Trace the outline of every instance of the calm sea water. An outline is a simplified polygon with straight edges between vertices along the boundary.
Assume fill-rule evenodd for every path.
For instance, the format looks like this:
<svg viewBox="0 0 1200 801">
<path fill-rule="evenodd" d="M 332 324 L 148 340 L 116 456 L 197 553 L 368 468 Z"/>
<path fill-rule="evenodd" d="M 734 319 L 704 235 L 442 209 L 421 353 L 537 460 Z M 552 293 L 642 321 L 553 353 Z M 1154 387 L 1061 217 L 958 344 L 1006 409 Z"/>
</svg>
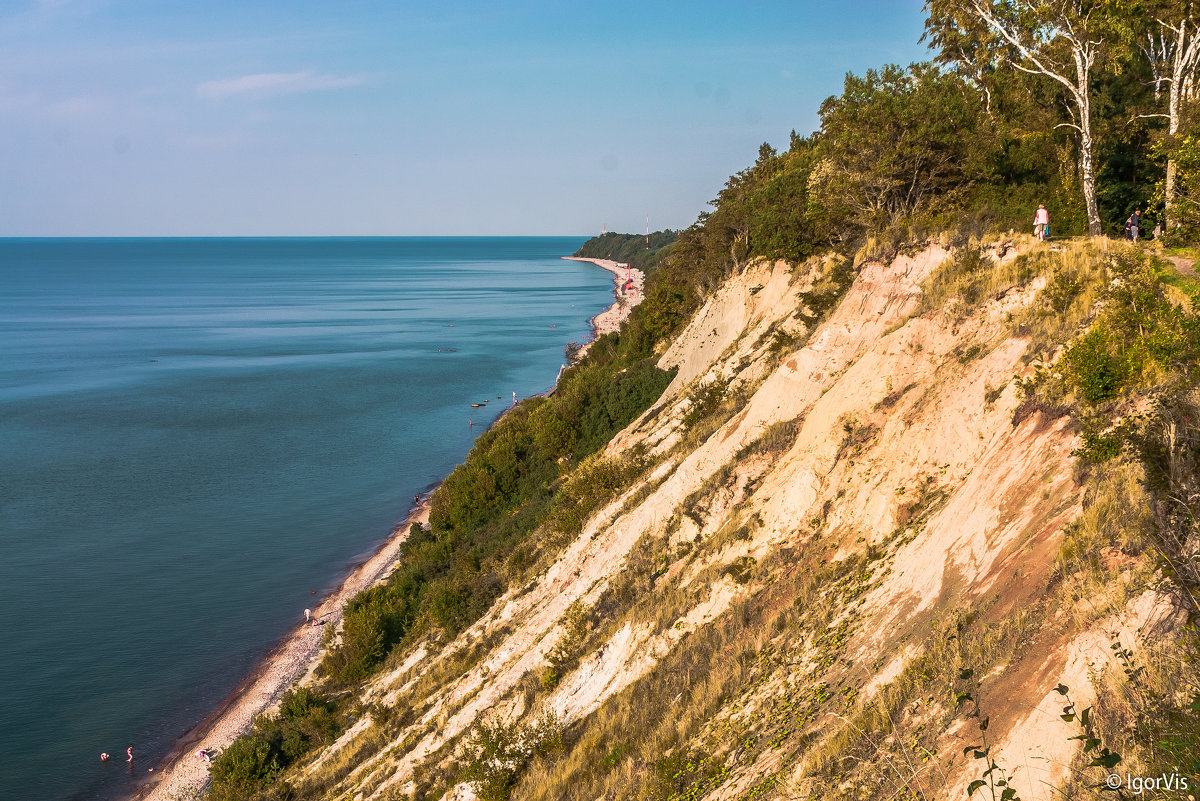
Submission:
<svg viewBox="0 0 1200 801">
<path fill-rule="evenodd" d="M 185 731 L 202 719 L 300 618 L 314 596 L 331 588 L 405 516 L 414 498 L 460 463 L 475 437 L 518 395 L 538 393 L 553 384 L 566 342 L 585 338 L 588 319 L 610 303 L 611 278 L 596 266 L 558 259 L 577 250 L 583 238 L 193 239 L 0 240 L 0 606 L 4 621 L 0 652 L 0 798 L 74 799 L 111 797 L 129 792 Z M 130 773 L 123 752 L 132 744 L 136 758 Z"/>
</svg>

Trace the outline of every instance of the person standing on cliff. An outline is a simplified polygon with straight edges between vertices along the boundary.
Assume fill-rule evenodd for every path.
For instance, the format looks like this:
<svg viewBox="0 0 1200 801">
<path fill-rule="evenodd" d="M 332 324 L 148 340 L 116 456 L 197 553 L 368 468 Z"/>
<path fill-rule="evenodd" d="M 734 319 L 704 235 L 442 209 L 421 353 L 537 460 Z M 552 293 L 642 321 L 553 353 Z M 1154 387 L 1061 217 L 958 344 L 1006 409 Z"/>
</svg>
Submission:
<svg viewBox="0 0 1200 801">
<path fill-rule="evenodd" d="M 1048 211 L 1044 205 L 1039 205 L 1034 219 L 1035 237 L 1044 242 L 1048 237 L 1048 228 L 1049 222 Z"/>
<path fill-rule="evenodd" d="M 1132 241 L 1137 242 L 1139 237 L 1140 219 L 1141 214 L 1140 210 L 1135 210 L 1130 218 L 1130 232 Z"/>
</svg>

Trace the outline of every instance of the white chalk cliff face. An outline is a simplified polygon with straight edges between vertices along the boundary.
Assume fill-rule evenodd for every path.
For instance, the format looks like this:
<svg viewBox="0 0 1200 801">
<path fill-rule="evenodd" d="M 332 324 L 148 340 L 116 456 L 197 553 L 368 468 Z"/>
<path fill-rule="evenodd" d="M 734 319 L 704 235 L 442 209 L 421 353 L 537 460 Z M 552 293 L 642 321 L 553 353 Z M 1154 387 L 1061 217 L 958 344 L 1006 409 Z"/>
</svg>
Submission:
<svg viewBox="0 0 1200 801">
<path fill-rule="evenodd" d="M 549 712 L 565 727 L 564 756 L 530 763 L 512 797 L 621 797 L 652 787 L 654 797 L 961 798 L 993 760 L 1025 801 L 1058 798 L 1081 748 L 1078 725 L 1060 720 L 1060 683 L 1080 709 L 1092 702 L 1095 682 L 1111 668 L 1113 639 L 1135 648 L 1150 627 L 1174 623 L 1163 598 L 1145 591 L 1081 612 L 1064 605 L 1054 570 L 1064 529 L 1085 507 L 1073 453 L 1079 444 L 1066 418 L 1023 413 L 1015 378 L 1028 373 L 1027 340 L 1012 335 L 1011 316 L 1036 301 L 1040 280 L 961 312 L 941 308 L 916 316 L 922 283 L 948 254 L 935 245 L 912 257 L 862 265 L 838 304 L 810 329 L 813 301 L 831 264 L 755 263 L 721 287 L 661 356 L 660 366 L 679 370 L 660 402 L 609 443 L 608 459 L 645 448 L 652 465 L 627 492 L 592 518 L 547 571 L 511 592 L 453 644 L 419 643 L 366 690 L 364 716 L 299 774 L 331 798 L 382 799 L 419 795 L 461 755 L 464 736 L 482 719 L 532 723 Z M 571 605 L 589 619 L 571 664 L 546 681 L 548 654 L 566 636 Z M 683 423 L 697 385 L 724 385 L 726 413 L 690 427 Z M 987 760 L 963 752 L 982 738 L 991 749 Z M 449 789 L 450 797 L 472 797 L 475 789 L 465 782 Z"/>
</svg>

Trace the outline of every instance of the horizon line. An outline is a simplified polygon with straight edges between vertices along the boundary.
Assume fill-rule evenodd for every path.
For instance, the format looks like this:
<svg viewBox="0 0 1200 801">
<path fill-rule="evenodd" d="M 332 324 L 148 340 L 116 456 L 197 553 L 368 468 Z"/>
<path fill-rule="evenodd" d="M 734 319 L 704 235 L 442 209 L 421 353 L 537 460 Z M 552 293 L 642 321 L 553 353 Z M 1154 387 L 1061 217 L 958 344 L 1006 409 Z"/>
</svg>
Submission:
<svg viewBox="0 0 1200 801">
<path fill-rule="evenodd" d="M 208 234 L 189 234 L 171 235 L 151 234 L 133 235 L 111 234 L 98 235 L 73 234 L 71 235 L 0 235 L 0 241 L 9 240 L 71 240 L 94 239 L 445 239 L 449 238 L 466 239 L 523 238 L 574 238 L 583 237 L 592 238 L 603 234 L 386 234 L 370 234 L 366 235 L 350 234 Z M 634 232 L 640 237 L 644 234 Z"/>
</svg>

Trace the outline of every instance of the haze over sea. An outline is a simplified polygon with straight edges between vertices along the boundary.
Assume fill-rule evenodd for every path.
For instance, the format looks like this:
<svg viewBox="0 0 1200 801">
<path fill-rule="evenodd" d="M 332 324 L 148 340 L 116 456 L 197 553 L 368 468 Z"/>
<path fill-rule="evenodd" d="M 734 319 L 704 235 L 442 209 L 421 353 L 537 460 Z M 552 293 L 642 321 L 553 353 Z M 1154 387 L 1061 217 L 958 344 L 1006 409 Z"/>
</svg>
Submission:
<svg viewBox="0 0 1200 801">
<path fill-rule="evenodd" d="M 75 799 L 119 796 L 139 784 L 175 741 L 226 696 L 319 597 L 333 587 L 405 517 L 417 492 L 428 489 L 463 459 L 473 440 L 518 395 L 542 392 L 554 383 L 565 343 L 586 338 L 589 319 L 611 302 L 611 276 L 593 265 L 559 260 L 577 249 L 584 238 L 170 239 L 0 239 L 0 603 L 6 627 L 0 642 L 0 798 Z M 130 773 L 123 752 L 132 744 L 136 758 Z"/>
</svg>

